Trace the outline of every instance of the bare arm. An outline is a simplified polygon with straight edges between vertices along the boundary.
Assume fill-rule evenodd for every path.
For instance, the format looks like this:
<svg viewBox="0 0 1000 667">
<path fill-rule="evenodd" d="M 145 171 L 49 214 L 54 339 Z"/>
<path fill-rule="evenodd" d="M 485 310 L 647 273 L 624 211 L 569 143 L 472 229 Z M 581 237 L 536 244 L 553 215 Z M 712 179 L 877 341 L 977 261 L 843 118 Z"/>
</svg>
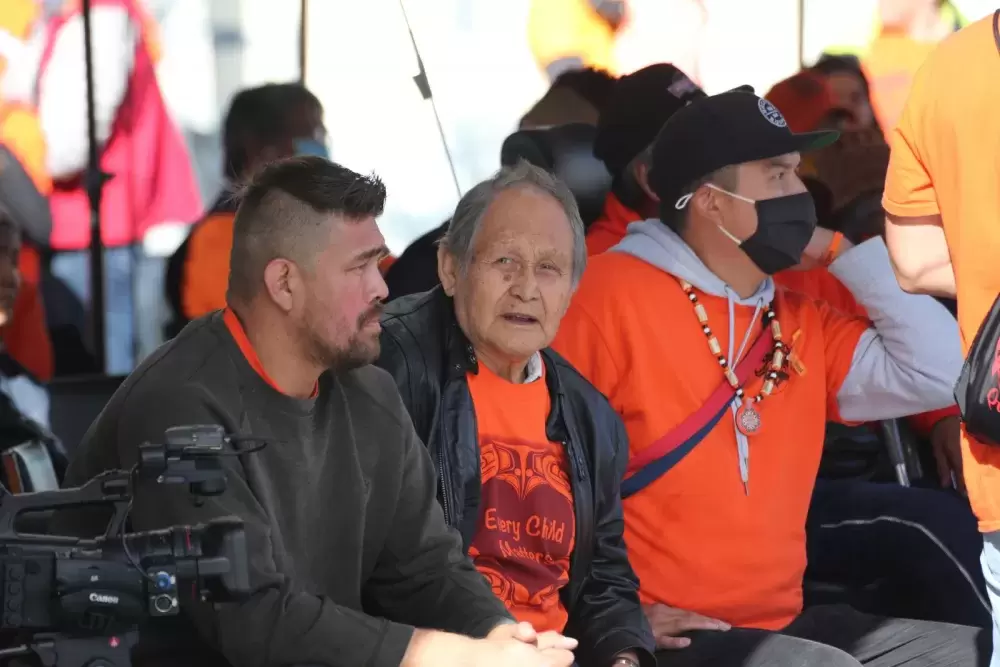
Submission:
<svg viewBox="0 0 1000 667">
<path fill-rule="evenodd" d="M 885 233 L 886 243 L 894 272 L 901 287 L 905 292 L 955 298 L 956 294 L 955 276 L 940 215 L 932 215 L 916 217 L 902 217 L 889 214 L 886 218 Z"/>
</svg>

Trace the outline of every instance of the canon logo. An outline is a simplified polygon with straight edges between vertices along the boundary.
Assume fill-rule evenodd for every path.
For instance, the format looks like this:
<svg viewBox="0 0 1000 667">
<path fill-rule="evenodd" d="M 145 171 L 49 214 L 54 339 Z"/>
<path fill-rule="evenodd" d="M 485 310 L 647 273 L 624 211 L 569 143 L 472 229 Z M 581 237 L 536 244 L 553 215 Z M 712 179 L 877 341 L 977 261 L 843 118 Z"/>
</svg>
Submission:
<svg viewBox="0 0 1000 667">
<path fill-rule="evenodd" d="M 103 604 L 116 605 L 120 602 L 117 596 L 94 593 L 89 594 L 89 600 L 94 603 L 99 603 Z"/>
</svg>

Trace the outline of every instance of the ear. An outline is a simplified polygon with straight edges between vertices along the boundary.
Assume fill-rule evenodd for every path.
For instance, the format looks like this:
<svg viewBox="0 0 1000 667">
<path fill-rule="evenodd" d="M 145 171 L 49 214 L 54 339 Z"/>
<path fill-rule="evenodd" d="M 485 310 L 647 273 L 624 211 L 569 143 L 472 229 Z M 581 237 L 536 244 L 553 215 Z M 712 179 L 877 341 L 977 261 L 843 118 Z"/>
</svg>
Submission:
<svg viewBox="0 0 1000 667">
<path fill-rule="evenodd" d="M 659 203 L 660 199 L 653 191 L 649 184 L 648 177 L 650 166 L 643 161 L 638 161 L 633 168 L 633 174 L 637 182 L 645 195 L 653 201 Z"/>
<path fill-rule="evenodd" d="M 711 188 L 703 185 L 694 192 L 689 202 L 688 206 L 696 211 L 700 217 L 708 219 L 717 224 L 721 224 L 723 219 L 722 203 L 721 198 L 725 196 Z"/>
<path fill-rule="evenodd" d="M 444 290 L 448 296 L 454 296 L 455 291 L 459 276 L 459 268 L 458 261 L 450 251 L 443 245 L 438 245 L 437 252 L 438 276 Z"/>
<path fill-rule="evenodd" d="M 264 280 L 267 292 L 272 301 L 287 314 L 294 308 L 294 294 L 300 280 L 297 267 L 289 260 L 277 258 L 267 264 L 264 271 Z"/>
</svg>

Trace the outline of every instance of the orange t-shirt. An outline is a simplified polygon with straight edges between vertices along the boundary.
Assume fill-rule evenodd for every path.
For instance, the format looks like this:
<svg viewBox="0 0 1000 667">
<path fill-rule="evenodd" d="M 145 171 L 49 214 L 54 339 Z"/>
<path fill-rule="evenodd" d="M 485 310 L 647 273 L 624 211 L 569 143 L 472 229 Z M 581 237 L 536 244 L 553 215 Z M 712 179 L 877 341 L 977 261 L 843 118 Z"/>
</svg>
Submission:
<svg viewBox="0 0 1000 667">
<path fill-rule="evenodd" d="M 615 195 L 608 193 L 602 214 L 588 229 L 586 235 L 586 243 L 589 256 L 603 253 L 616 245 L 624 238 L 629 224 L 642 220 L 642 216 L 624 205 Z"/>
<path fill-rule="evenodd" d="M 905 109 L 892 138 L 892 150 L 883 203 L 888 213 L 900 217 L 941 216 L 956 278 L 959 327 L 965 352 L 1000 290 L 1000 271 L 996 268 L 1000 251 L 1000 162 L 1000 119 L 996 113 L 1000 106 L 1000 57 L 992 34 L 992 14 L 947 38 L 926 61 L 916 77 Z M 1000 449 L 965 441 L 963 448 L 964 474 L 969 496 L 983 532 L 1000 531 Z"/>
<path fill-rule="evenodd" d="M 647 488 L 623 501 L 629 559 L 640 580 L 640 596 L 644 603 L 663 603 L 742 626 L 777 630 L 786 626 L 802 609 L 802 581 L 806 563 L 805 532 L 806 518 L 822 452 L 826 421 L 839 419 L 836 396 L 849 369 L 854 349 L 868 324 L 796 293 L 779 290 L 772 305 L 795 362 L 784 368 L 774 393 L 759 404 L 762 426 L 749 444 L 749 494 L 745 492 L 740 476 L 734 422 L 726 416 L 685 458 Z M 674 276 L 626 253 L 610 252 L 592 258 L 553 345 L 606 396 L 623 419 L 633 456 L 644 450 L 699 409 L 724 380 L 690 302 Z M 724 351 L 728 347 L 727 300 L 698 292 L 699 302 L 706 308 L 711 327 Z M 751 323 L 753 308 L 735 306 L 736 349 Z M 746 387 L 747 395 L 756 395 L 762 385 L 762 368 Z M 758 318 L 746 349 L 761 329 Z"/>
<path fill-rule="evenodd" d="M 570 559 L 575 539 L 575 510 L 564 444 L 548 441 L 545 427 L 550 408 L 550 398 L 544 377 L 525 384 L 514 384 L 498 376 L 480 363 L 478 374 L 468 373 L 468 381 L 475 408 L 480 444 L 482 491 L 481 511 L 477 533 L 468 551 L 476 566 L 490 584 L 494 593 L 518 620 L 530 622 L 539 631 L 563 631 L 569 614 L 560 599 L 560 591 L 569 581 Z"/>
<path fill-rule="evenodd" d="M 210 215 L 192 229 L 188 242 L 188 248 L 181 279 L 181 294 L 183 313 L 186 318 L 193 319 L 225 307 L 229 276 L 230 258 L 233 239 L 233 229 L 235 214 L 231 212 L 218 212 Z"/>
</svg>

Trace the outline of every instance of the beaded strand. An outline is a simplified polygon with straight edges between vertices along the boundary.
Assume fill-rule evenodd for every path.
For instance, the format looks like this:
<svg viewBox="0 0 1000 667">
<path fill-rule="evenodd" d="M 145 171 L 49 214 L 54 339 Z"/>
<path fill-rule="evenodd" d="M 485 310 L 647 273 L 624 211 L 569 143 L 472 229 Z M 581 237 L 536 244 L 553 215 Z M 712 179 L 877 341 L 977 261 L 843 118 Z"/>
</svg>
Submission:
<svg viewBox="0 0 1000 667">
<path fill-rule="evenodd" d="M 707 311 L 699 301 L 692 285 L 684 280 L 680 280 L 680 285 L 692 304 L 697 318 L 707 339 L 709 349 L 716 357 L 726 379 L 734 390 L 737 398 L 743 400 L 744 390 L 722 351 L 721 345 L 709 326 Z M 786 348 L 782 340 L 781 327 L 770 305 L 765 305 L 761 326 L 770 327 L 774 342 L 771 362 L 760 391 L 750 402 L 759 403 L 766 396 L 770 395 L 773 390 L 786 356 Z"/>
</svg>

